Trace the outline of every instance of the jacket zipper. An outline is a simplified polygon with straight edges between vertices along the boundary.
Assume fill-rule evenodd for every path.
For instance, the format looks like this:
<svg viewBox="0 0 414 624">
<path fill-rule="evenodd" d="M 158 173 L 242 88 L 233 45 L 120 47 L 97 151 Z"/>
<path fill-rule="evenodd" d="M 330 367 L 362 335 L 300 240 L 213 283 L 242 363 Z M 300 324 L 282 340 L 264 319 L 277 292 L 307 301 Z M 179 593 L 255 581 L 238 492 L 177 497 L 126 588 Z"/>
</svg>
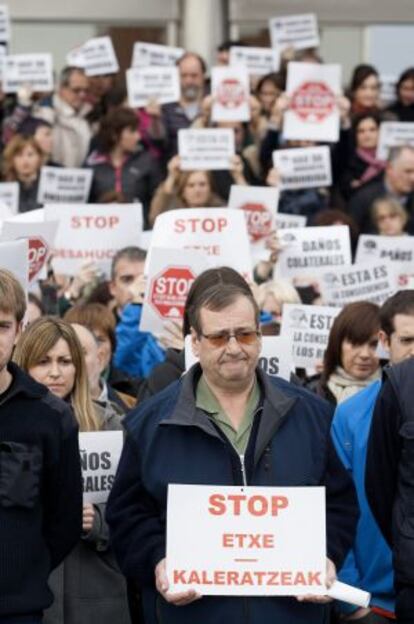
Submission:
<svg viewBox="0 0 414 624">
<path fill-rule="evenodd" d="M 245 465 L 245 458 L 244 454 L 240 454 L 239 457 L 240 462 L 241 466 L 241 470 L 243 485 L 245 487 L 247 487 L 247 479 Z"/>
</svg>

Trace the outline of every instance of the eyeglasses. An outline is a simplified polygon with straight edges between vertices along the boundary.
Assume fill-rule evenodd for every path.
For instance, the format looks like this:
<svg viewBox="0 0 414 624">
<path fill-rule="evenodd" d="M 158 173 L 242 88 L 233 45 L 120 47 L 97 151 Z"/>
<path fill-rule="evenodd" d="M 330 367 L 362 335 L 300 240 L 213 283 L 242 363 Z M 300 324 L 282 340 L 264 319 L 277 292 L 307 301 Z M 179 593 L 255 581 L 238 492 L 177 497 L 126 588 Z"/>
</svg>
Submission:
<svg viewBox="0 0 414 624">
<path fill-rule="evenodd" d="M 218 348 L 226 346 L 231 338 L 235 338 L 239 345 L 248 346 L 253 345 L 261 334 L 259 330 L 247 330 L 241 329 L 234 332 L 225 331 L 214 334 L 207 334 L 199 333 L 202 337 L 209 341 L 212 346 Z"/>
</svg>

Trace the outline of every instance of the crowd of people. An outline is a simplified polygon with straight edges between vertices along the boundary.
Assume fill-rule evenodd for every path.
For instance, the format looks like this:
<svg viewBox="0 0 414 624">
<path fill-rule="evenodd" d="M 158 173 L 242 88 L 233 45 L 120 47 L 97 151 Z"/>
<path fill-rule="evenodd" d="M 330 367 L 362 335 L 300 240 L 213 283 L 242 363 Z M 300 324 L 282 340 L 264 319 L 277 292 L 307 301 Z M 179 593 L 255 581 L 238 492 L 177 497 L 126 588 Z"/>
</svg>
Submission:
<svg viewBox="0 0 414 624">
<path fill-rule="evenodd" d="M 0 266 L 0 624 L 88 624 L 95 617 L 103 624 L 243 622 L 295 624 L 354 621 L 361 624 L 414 623 L 414 414 L 410 389 L 414 374 L 414 289 L 398 290 L 381 305 L 363 299 L 345 305 L 333 320 L 323 359 L 311 370 L 295 367 L 288 381 L 265 373 L 259 365 L 262 336 L 278 336 L 285 304 L 321 304 L 317 283 L 281 279 L 275 270 L 281 249 L 275 230 L 267 242 L 267 259 L 256 263 L 249 282 L 232 267 L 219 266 L 200 273 L 190 287 L 182 319 L 167 323 L 161 336 L 139 329 L 146 289 L 146 251 L 138 246 L 123 246 L 112 259 L 111 274 L 105 278 L 93 263 L 84 264 L 74 276 L 56 274 L 50 259 L 47 276 L 27 292 L 11 272 Z M 186 51 L 177 62 L 181 94 L 179 102 L 161 105 L 153 99 L 144 108 L 131 109 L 121 75 L 87 76 L 82 67 L 64 67 L 55 93 L 34 93 L 27 84 L 2 100 L 2 181 L 19 183 L 19 213 L 40 209 L 38 191 L 41 168 L 45 165 L 93 170 L 89 203 L 142 203 L 145 230 L 150 231 L 160 214 L 180 208 L 226 207 L 232 185 L 280 187 L 280 176 L 273 162 L 274 151 L 317 144 L 283 139 L 283 119 L 291 104 L 285 86 L 289 61 L 324 63 L 315 49 L 284 52 L 280 70 L 251 80 L 250 121 L 211 122 L 213 99 L 209 92 L 208 67 L 200 55 Z M 167 490 L 170 483 L 255 486 L 322 486 L 326 487 L 327 588 L 337 579 L 371 593 L 370 606 L 358 607 L 323 596 L 277 597 L 202 596 L 194 590 L 170 593 L 166 561 Z M 376 156 L 382 121 L 414 122 L 414 67 L 403 71 L 396 85 L 395 101 L 386 106 L 381 102 L 379 72 L 366 63 L 355 68 L 349 87 L 337 100 L 341 124 L 339 142 L 329 143 L 333 178 L 332 187 L 280 190 L 278 213 L 306 217 L 308 226 L 347 225 L 354 255 L 360 233 L 400 238 L 414 235 L 414 146 L 404 145 L 391 149 L 385 161 Z M 108 503 L 83 502 L 78 432 L 123 431 L 125 445 Z M 234 132 L 236 153 L 228 170 L 182 171 L 177 138 L 181 128 L 229 128 Z M 217 51 L 217 64 L 228 64 L 230 47 L 244 42 L 226 42 Z M 199 362 L 186 371 L 185 337 Z"/>
</svg>

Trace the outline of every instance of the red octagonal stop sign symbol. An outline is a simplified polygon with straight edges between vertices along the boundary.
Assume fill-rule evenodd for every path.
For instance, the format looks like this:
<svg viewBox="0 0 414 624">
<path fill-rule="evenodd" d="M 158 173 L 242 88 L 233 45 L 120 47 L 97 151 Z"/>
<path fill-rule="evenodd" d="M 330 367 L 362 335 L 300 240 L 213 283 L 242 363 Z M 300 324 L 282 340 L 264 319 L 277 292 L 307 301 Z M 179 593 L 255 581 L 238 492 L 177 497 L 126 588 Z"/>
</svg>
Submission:
<svg viewBox="0 0 414 624">
<path fill-rule="evenodd" d="M 35 236 L 33 237 L 29 237 L 28 242 L 29 242 L 28 249 L 29 271 L 29 281 L 31 281 L 41 270 L 44 266 L 46 262 L 49 250 L 49 246 L 48 245 L 41 236 Z"/>
<path fill-rule="evenodd" d="M 195 276 L 189 267 L 169 267 L 152 279 L 150 291 L 150 302 L 161 317 L 171 319 L 178 319 L 183 317 L 185 302 L 191 286 L 195 279 Z"/>
<path fill-rule="evenodd" d="M 325 83 L 321 82 L 305 82 L 298 87 L 291 96 L 291 102 L 290 107 L 300 117 L 305 121 L 314 122 L 316 121 L 321 122 L 334 111 L 335 103 L 335 95 Z"/>
<path fill-rule="evenodd" d="M 245 213 L 246 220 L 249 236 L 252 242 L 256 242 L 270 235 L 272 228 L 272 218 L 268 209 L 264 204 L 249 202 L 240 207 Z"/>
</svg>

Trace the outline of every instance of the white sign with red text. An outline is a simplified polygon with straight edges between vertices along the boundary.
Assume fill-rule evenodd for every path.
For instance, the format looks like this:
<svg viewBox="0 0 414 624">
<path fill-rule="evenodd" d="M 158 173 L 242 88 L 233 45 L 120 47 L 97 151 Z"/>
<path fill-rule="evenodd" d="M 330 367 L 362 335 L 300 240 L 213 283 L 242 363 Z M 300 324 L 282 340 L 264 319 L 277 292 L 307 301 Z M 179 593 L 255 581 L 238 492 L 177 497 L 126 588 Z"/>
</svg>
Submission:
<svg viewBox="0 0 414 624">
<path fill-rule="evenodd" d="M 19 184 L 16 182 L 2 182 L 0 185 L 0 202 L 6 204 L 10 209 L 13 214 L 15 214 L 18 212 L 19 200 Z"/>
<path fill-rule="evenodd" d="M 385 161 L 388 157 L 390 148 L 404 146 L 408 145 L 412 147 L 414 146 L 414 122 L 397 122 L 387 121 L 380 124 L 379 136 L 376 155 L 377 158 Z"/>
<path fill-rule="evenodd" d="M 2 269 L 6 269 L 12 272 L 22 285 L 22 286 L 26 293 L 28 289 L 29 264 L 28 253 L 29 248 L 27 239 L 23 239 L 14 241 L 0 242 L 0 266 Z"/>
<path fill-rule="evenodd" d="M 229 128 L 217 129 L 219 128 L 210 128 L 206 129 L 182 129 L 178 131 L 178 144 L 181 170 L 229 170 L 232 166 L 232 159 L 235 155 L 235 141 L 234 130 Z"/>
<path fill-rule="evenodd" d="M 246 68 L 250 75 L 259 76 L 278 71 L 280 64 L 280 55 L 278 50 L 270 48 L 261 47 L 239 46 L 232 46 L 230 49 L 230 55 L 229 64 L 232 66 L 241 66 Z"/>
<path fill-rule="evenodd" d="M 325 584 L 326 552 L 325 519 L 325 487 L 249 487 L 169 484 L 167 512 L 167 573 L 171 592 L 181 592 L 193 589 L 203 595 L 222 595 L 245 596 L 325 594 Z"/>
<path fill-rule="evenodd" d="M 220 66 L 212 68 L 211 77 L 211 92 L 213 100 L 212 113 L 212 122 L 231 121 L 248 121 L 250 117 L 249 97 L 250 93 L 249 75 L 246 68 L 237 66 Z"/>
<path fill-rule="evenodd" d="M 5 56 L 3 60 L 3 71 L 2 88 L 5 93 L 17 93 L 21 87 L 30 86 L 32 90 L 38 92 L 53 91 L 53 68 L 52 55 L 49 53 L 35 53 L 31 54 L 21 54 Z"/>
<path fill-rule="evenodd" d="M 174 66 L 184 53 L 184 49 L 182 48 L 143 42 L 134 42 L 133 55 L 130 67 L 166 66 Z"/>
<path fill-rule="evenodd" d="M 117 469 L 122 451 L 123 443 L 123 431 L 101 431 L 97 432 L 79 432 L 79 446 L 83 488 L 83 502 L 95 504 L 106 503 L 114 482 Z"/>
<path fill-rule="evenodd" d="M 90 39 L 84 44 L 69 52 L 66 58 L 68 66 L 74 66 L 83 68 L 87 76 L 114 74 L 119 71 L 119 65 L 116 56 L 111 38 L 108 36 L 103 36 Z"/>
<path fill-rule="evenodd" d="M 73 168 L 66 168 L 43 166 L 41 170 L 37 200 L 40 204 L 53 203 L 67 203 L 82 204 L 88 201 L 92 181 L 93 171 L 89 169 Z"/>
<path fill-rule="evenodd" d="M 180 89 L 179 72 L 177 67 L 151 67 L 141 68 L 129 68 L 126 73 L 128 97 L 129 105 L 133 108 L 137 108 L 146 106 L 149 100 L 154 99 L 160 104 L 164 104 L 172 102 L 177 102 L 180 98 Z"/>
<path fill-rule="evenodd" d="M 394 269 L 390 262 L 378 260 L 368 263 L 360 263 L 347 267 L 336 268 L 332 271 L 327 271 L 321 275 L 319 281 L 323 302 L 327 305 L 341 306 L 357 301 L 369 301 L 381 305 L 398 290 L 398 280 Z"/>
<path fill-rule="evenodd" d="M 241 211 L 224 208 L 198 208 L 196 209 L 182 209 L 165 212 L 157 217 L 154 225 L 150 251 L 147 257 L 146 267 L 148 267 L 150 257 L 153 249 L 159 247 L 178 249 L 190 249 L 201 252 L 209 258 L 210 266 L 230 266 L 245 276 L 250 276 L 252 269 L 250 246 L 245 217 Z"/>
<path fill-rule="evenodd" d="M 337 98 L 341 92 L 341 65 L 324 65 L 313 63 L 307 63 L 289 62 L 288 67 L 286 92 L 289 97 L 289 107 L 284 114 L 283 127 L 283 135 L 286 140 L 304 140 L 330 142 L 337 142 L 339 138 L 340 119 Z"/>
<path fill-rule="evenodd" d="M 356 253 L 355 263 L 386 262 L 393 265 L 398 278 L 398 287 L 405 288 L 409 282 L 410 277 L 414 277 L 414 240 L 412 236 L 379 236 L 375 235 L 361 234 L 358 239 L 358 243 Z"/>
<path fill-rule="evenodd" d="M 189 291 L 196 277 L 210 266 L 207 258 L 199 252 L 191 250 L 182 250 L 178 255 L 174 249 L 158 248 L 153 248 L 148 265 L 147 281 L 140 325 L 140 331 L 148 331 L 156 335 L 162 333 L 166 321 L 182 321 L 186 299 Z"/>
<path fill-rule="evenodd" d="M 318 47 L 320 43 L 317 18 L 315 14 L 299 14 L 275 17 L 269 20 L 269 24 L 272 47 L 281 50 L 287 48 L 302 49 Z"/>
<path fill-rule="evenodd" d="M 118 250 L 128 246 L 139 246 L 142 227 L 142 206 L 138 203 L 131 204 L 90 204 L 46 205 L 45 210 L 46 220 L 59 219 L 59 225 L 55 240 L 53 252 L 53 264 L 55 272 L 74 275 L 85 262 L 93 262 L 102 269 L 105 274 L 109 275 L 112 258 Z"/>
<path fill-rule="evenodd" d="M 332 183 L 331 158 L 330 150 L 328 146 L 321 146 L 319 147 L 312 147 L 285 149 L 280 149 L 273 152 L 273 164 L 280 176 L 280 183 L 279 188 L 283 190 L 329 187 Z"/>
</svg>

